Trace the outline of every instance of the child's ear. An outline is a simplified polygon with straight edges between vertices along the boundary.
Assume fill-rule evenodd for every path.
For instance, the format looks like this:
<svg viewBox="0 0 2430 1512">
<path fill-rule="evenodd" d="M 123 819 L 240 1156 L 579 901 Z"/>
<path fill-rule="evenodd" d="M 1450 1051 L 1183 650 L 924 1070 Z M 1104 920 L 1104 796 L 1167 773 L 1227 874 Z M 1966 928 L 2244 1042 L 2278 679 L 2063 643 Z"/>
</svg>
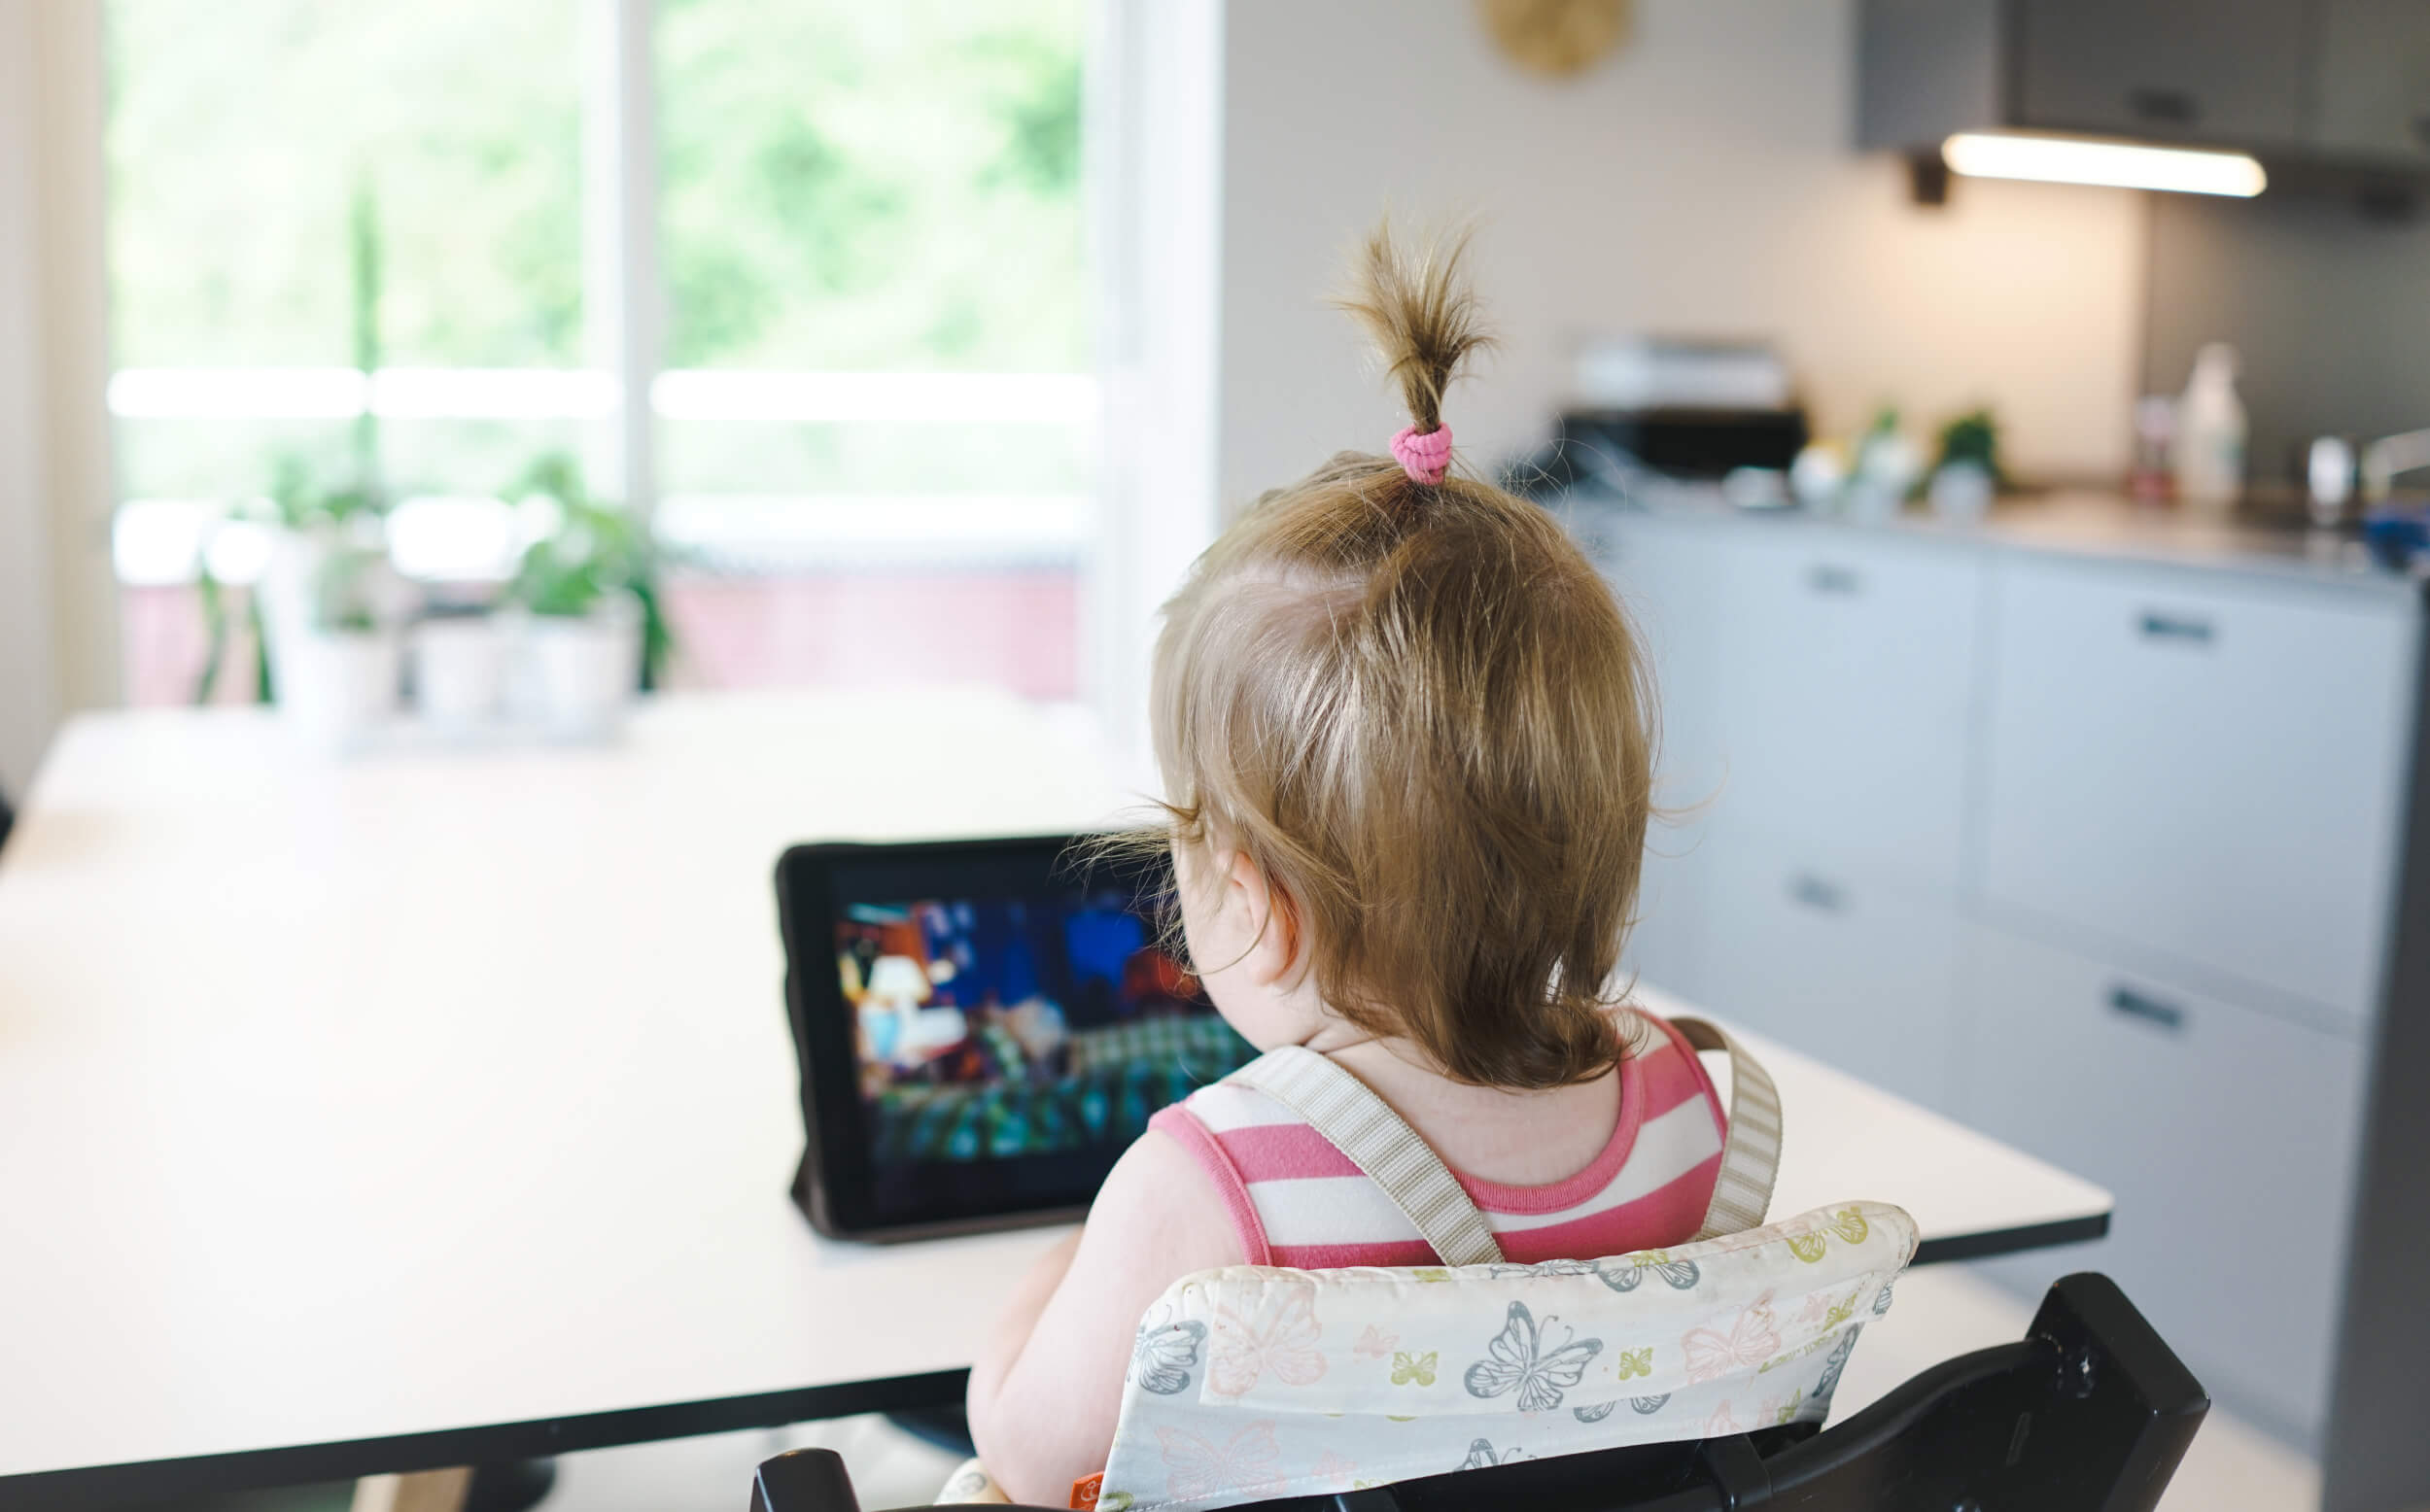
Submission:
<svg viewBox="0 0 2430 1512">
<path fill-rule="evenodd" d="M 1271 882 L 1243 850 L 1230 854 L 1226 876 L 1227 902 L 1242 911 L 1239 915 L 1255 941 L 1244 957 L 1257 980 L 1266 985 L 1280 982 L 1291 974 L 1300 954 L 1300 925 L 1298 911 L 1289 893 Z"/>
</svg>

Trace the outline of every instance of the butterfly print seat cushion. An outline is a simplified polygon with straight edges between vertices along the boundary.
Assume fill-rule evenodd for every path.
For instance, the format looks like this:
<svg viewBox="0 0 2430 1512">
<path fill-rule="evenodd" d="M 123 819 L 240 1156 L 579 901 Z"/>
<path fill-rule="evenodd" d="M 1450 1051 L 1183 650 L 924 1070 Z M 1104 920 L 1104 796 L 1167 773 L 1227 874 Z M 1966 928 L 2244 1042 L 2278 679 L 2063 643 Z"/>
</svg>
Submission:
<svg viewBox="0 0 2430 1512">
<path fill-rule="evenodd" d="M 1860 1201 L 1665 1252 L 1532 1265 L 1307 1271 L 1244 1266 L 1182 1279 L 1146 1314 L 1137 1333 L 1121 1420 L 1097 1504 L 1114 1512 L 1190 1512 L 1275 1495 L 1330 1493 L 1489 1464 L 1822 1419 L 1861 1326 L 1885 1310 L 1891 1283 L 1915 1253 L 1916 1227 L 1898 1208 Z"/>
</svg>

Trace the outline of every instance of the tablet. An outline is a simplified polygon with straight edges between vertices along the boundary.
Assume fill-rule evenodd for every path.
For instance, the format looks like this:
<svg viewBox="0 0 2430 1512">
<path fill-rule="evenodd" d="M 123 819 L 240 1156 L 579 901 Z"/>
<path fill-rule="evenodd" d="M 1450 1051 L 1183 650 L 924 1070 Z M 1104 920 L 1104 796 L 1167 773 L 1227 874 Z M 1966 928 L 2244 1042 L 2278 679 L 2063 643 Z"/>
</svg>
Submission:
<svg viewBox="0 0 2430 1512">
<path fill-rule="evenodd" d="M 777 880 L 807 1145 L 793 1194 L 817 1230 L 836 1238 L 893 1239 L 1068 1219 L 1083 1212 L 1113 1164 L 1157 1111 L 1245 1064 L 1255 1052 L 1229 1028 L 1160 936 L 1171 887 L 1167 868 L 1082 859 L 1068 837 L 942 842 L 797 845 L 780 860 Z"/>
</svg>

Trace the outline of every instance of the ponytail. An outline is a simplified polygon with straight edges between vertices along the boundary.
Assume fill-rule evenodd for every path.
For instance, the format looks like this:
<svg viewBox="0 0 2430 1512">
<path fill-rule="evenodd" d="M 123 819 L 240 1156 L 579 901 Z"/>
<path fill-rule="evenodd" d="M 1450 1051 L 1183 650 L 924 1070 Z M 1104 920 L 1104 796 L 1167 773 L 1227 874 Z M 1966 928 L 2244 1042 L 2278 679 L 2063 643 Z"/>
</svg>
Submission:
<svg viewBox="0 0 2430 1512">
<path fill-rule="evenodd" d="M 1464 267 L 1470 237 L 1465 230 L 1424 247 L 1412 258 L 1401 250 L 1386 221 L 1366 239 L 1356 264 L 1352 291 L 1336 302 L 1365 327 L 1410 415 L 1410 425 L 1393 439 L 1392 452 L 1413 482 L 1435 486 L 1444 476 L 1450 460 L 1451 436 L 1441 415 L 1444 395 L 1470 354 L 1492 343 L 1482 328 Z"/>
</svg>

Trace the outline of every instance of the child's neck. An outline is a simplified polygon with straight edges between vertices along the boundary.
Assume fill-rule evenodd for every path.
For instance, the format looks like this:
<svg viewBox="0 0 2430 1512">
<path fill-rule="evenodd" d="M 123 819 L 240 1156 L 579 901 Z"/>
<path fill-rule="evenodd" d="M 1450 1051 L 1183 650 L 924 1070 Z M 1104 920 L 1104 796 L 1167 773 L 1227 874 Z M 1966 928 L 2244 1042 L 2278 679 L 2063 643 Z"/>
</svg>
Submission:
<svg viewBox="0 0 2430 1512">
<path fill-rule="evenodd" d="M 1461 1083 L 1444 1076 L 1407 1040 L 1372 1037 L 1337 1019 L 1321 1027 L 1305 1044 L 1358 1076 L 1408 1122 L 1455 1171 L 1485 1180 L 1511 1185 L 1540 1185 L 1564 1180 L 1589 1165 L 1608 1144 L 1619 1116 L 1618 1077 L 1609 1072 L 1589 1082 L 1530 1092 Z"/>
</svg>

